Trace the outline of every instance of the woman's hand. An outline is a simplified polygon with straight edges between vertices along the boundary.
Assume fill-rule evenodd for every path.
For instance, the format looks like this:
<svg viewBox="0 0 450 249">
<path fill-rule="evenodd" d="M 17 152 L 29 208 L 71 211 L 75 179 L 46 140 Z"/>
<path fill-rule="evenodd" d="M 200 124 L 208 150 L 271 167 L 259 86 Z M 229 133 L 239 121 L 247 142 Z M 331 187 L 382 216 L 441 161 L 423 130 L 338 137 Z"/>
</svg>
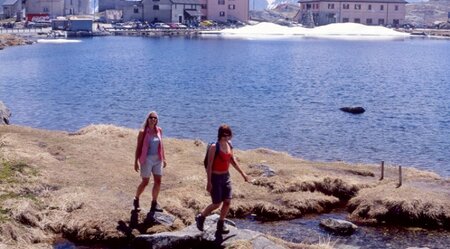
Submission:
<svg viewBox="0 0 450 249">
<path fill-rule="evenodd" d="M 242 174 L 242 175 L 244 179 L 246 182 L 250 182 L 251 180 L 249 176 L 245 173 Z"/>
<path fill-rule="evenodd" d="M 163 168 L 166 168 L 167 164 L 167 163 L 164 159 L 163 164 Z"/>
<path fill-rule="evenodd" d="M 136 172 L 139 172 L 139 166 L 137 160 L 134 165 L 134 168 Z"/>
</svg>

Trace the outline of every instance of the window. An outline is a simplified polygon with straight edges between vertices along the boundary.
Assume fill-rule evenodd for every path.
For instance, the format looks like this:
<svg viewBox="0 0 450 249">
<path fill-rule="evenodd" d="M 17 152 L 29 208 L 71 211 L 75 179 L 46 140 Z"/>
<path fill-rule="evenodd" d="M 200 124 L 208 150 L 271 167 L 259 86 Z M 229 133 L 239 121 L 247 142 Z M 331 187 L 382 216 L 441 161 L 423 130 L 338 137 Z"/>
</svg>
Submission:
<svg viewBox="0 0 450 249">
<path fill-rule="evenodd" d="M 44 12 L 48 13 L 49 11 L 48 7 L 44 7 L 43 9 L 43 13 Z"/>
<path fill-rule="evenodd" d="M 368 10 L 372 10 L 372 5 L 369 4 L 368 6 Z"/>
<path fill-rule="evenodd" d="M 384 5 L 380 5 L 380 9 L 381 11 L 384 10 Z"/>
<path fill-rule="evenodd" d="M 361 8 L 361 4 L 355 4 L 354 7 L 355 10 L 360 10 Z"/>
<path fill-rule="evenodd" d="M 354 23 L 360 23 L 360 18 L 355 18 L 354 21 Z"/>
<path fill-rule="evenodd" d="M 378 25 L 384 25 L 384 19 L 378 19 Z"/>
<path fill-rule="evenodd" d="M 229 6 L 228 4 L 228 9 L 233 10 L 235 9 L 235 5 L 234 4 L 230 4 Z"/>
<path fill-rule="evenodd" d="M 218 0 L 218 4 L 220 5 L 224 5 L 225 4 L 225 0 Z"/>
<path fill-rule="evenodd" d="M 153 10 L 159 10 L 159 5 L 153 5 Z"/>
<path fill-rule="evenodd" d="M 395 11 L 398 11 L 399 9 L 398 5 L 395 5 Z"/>
<path fill-rule="evenodd" d="M 328 4 L 328 9 L 334 9 L 334 4 Z"/>
<path fill-rule="evenodd" d="M 349 9 L 349 4 L 343 4 L 343 9 Z"/>
<path fill-rule="evenodd" d="M 219 14 L 219 16 L 223 17 L 224 15 L 225 17 L 225 12 L 224 11 L 220 11 Z"/>
<path fill-rule="evenodd" d="M 399 19 L 393 19 L 393 25 L 397 27 L 400 23 Z"/>
<path fill-rule="evenodd" d="M 316 4 L 316 9 L 319 9 L 319 4 Z"/>
<path fill-rule="evenodd" d="M 153 2 L 159 1 L 161 0 L 153 0 Z"/>
<path fill-rule="evenodd" d="M 73 1 L 71 0 L 70 1 L 70 5 L 73 5 Z"/>
<path fill-rule="evenodd" d="M 367 18 L 369 19 L 366 19 L 366 24 L 368 25 L 372 25 L 373 23 L 372 19 L 371 18 Z"/>
<path fill-rule="evenodd" d="M 349 18 L 343 18 L 343 21 L 341 22 L 345 23 L 349 22 Z"/>
<path fill-rule="evenodd" d="M 207 4 L 201 4 L 201 9 L 207 9 Z"/>
<path fill-rule="evenodd" d="M 138 8 L 134 8 L 134 13 L 136 13 L 134 14 L 139 13 L 139 9 Z"/>
</svg>

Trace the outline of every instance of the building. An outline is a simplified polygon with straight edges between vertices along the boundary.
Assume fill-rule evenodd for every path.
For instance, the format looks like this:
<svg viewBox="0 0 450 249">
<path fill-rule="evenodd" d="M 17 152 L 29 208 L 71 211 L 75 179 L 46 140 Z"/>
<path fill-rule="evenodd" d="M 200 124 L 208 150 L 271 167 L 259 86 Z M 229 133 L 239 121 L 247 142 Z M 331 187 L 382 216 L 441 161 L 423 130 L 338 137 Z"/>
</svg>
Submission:
<svg viewBox="0 0 450 249">
<path fill-rule="evenodd" d="M 234 21 L 238 21 L 247 22 L 249 19 L 249 0 L 207 0 L 207 19 L 221 22 L 225 22 L 229 20 Z"/>
<path fill-rule="evenodd" d="M 123 12 L 123 21 L 141 20 L 151 22 L 171 22 L 190 23 L 208 19 L 221 22 L 232 21 L 239 21 L 246 22 L 249 18 L 249 0 L 99 0 L 99 12 L 115 9 Z"/>
<path fill-rule="evenodd" d="M 406 11 L 405 10 L 406 0 L 327 0 L 300 0 L 300 10 L 296 17 L 300 22 L 306 26 L 323 25 L 334 23 L 344 23 L 348 22 L 359 23 L 367 25 L 390 25 L 396 27 L 404 24 Z"/>
<path fill-rule="evenodd" d="M 2 9 L 1 13 L 4 19 L 12 18 L 14 17 L 20 20 L 21 18 L 22 12 L 21 14 L 22 8 L 22 1 L 20 0 L 5 0 L 0 6 Z"/>
<path fill-rule="evenodd" d="M 57 16 L 78 15 L 87 15 L 91 13 L 90 0 L 28 0 L 25 4 L 27 18 L 30 22 L 34 18 L 56 18 Z"/>
</svg>

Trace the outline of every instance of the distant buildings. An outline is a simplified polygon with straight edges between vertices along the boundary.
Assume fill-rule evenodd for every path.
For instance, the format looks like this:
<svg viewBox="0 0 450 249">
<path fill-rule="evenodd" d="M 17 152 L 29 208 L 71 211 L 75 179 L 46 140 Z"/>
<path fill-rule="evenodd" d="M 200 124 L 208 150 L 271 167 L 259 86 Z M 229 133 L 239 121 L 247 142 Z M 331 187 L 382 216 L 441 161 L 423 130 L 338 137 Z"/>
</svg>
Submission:
<svg viewBox="0 0 450 249">
<path fill-rule="evenodd" d="M 300 0 L 300 10 L 296 17 L 298 21 L 306 26 L 323 25 L 334 23 L 343 23 L 348 22 L 359 23 L 367 25 L 385 25 L 398 26 L 404 24 L 406 11 L 405 10 L 405 4 L 408 3 L 404 0 Z"/>
<path fill-rule="evenodd" d="M 0 19 L 15 18 L 20 21 L 24 16 L 30 21 L 33 19 L 47 19 L 54 18 L 58 16 L 83 15 L 91 14 L 92 12 L 90 5 L 92 0 L 0 0 Z"/>
<path fill-rule="evenodd" d="M 19 20 L 20 19 L 22 7 L 22 0 L 0 0 L 0 19 L 6 19 L 15 17 L 19 16 Z"/>
<path fill-rule="evenodd" d="M 136 20 L 140 20 L 152 22 L 158 21 L 165 22 L 176 22 L 185 23 L 196 22 L 207 19 L 216 21 L 225 22 L 229 20 L 246 22 L 249 18 L 249 0 L 99 0 L 99 12 L 111 10 L 118 10 L 122 11 L 124 21 Z"/>
<path fill-rule="evenodd" d="M 91 9 L 90 4 L 91 0 L 23 0 L 24 4 L 24 10 L 28 21 L 29 20 L 43 18 L 54 18 L 58 16 L 83 15 L 87 15 L 91 13 Z"/>
</svg>

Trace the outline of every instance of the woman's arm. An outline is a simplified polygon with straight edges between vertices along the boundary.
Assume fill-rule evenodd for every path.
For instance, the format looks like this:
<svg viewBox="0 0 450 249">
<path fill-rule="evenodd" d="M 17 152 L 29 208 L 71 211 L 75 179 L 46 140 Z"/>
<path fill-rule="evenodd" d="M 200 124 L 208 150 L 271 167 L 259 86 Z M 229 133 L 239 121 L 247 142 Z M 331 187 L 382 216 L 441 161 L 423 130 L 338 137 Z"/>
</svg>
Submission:
<svg viewBox="0 0 450 249">
<path fill-rule="evenodd" d="M 137 172 L 139 169 L 138 161 L 142 151 L 142 148 L 144 136 L 144 131 L 140 130 L 137 138 L 137 142 L 135 154 L 135 159 L 134 163 L 135 169 Z"/>
<path fill-rule="evenodd" d="M 234 156 L 234 154 L 232 154 L 231 161 L 231 163 L 236 170 L 240 173 L 246 182 L 249 182 L 250 180 L 249 176 L 245 173 L 242 170 L 240 166 L 237 162 Z"/>
<path fill-rule="evenodd" d="M 213 163 L 215 156 L 216 148 L 216 144 L 212 144 L 209 149 L 208 154 L 208 162 L 206 172 L 207 170 L 207 186 L 206 188 L 208 192 L 211 192 L 212 188 L 212 182 L 211 180 Z"/>
</svg>

